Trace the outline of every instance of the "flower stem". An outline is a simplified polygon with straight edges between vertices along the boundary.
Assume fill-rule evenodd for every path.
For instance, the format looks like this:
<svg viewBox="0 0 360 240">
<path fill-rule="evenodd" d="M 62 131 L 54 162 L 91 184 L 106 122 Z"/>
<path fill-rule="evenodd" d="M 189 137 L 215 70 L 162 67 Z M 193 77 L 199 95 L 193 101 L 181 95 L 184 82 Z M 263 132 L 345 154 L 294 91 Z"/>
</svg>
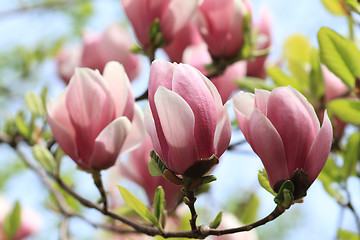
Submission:
<svg viewBox="0 0 360 240">
<path fill-rule="evenodd" d="M 101 196 L 101 200 L 103 204 L 104 211 L 106 212 L 108 208 L 107 199 L 105 189 L 104 189 L 100 170 L 95 170 L 93 171 L 92 172 L 92 176 L 95 184 L 99 191 Z"/>
</svg>

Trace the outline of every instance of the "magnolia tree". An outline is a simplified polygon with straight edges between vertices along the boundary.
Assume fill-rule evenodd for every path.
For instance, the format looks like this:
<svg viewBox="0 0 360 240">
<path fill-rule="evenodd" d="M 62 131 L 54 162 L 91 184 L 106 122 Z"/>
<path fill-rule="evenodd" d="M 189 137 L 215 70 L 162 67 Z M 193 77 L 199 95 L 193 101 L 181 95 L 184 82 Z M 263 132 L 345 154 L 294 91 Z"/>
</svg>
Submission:
<svg viewBox="0 0 360 240">
<path fill-rule="evenodd" d="M 71 238 L 69 219 L 78 218 L 102 232 L 96 239 L 161 239 L 165 238 L 222 239 L 258 239 L 256 228 L 287 214 L 293 205 L 304 202 L 309 189 L 318 177 L 329 196 L 334 199 L 342 209 L 350 209 L 351 220 L 358 229 L 337 229 L 338 239 L 358 239 L 360 232 L 359 205 L 353 204 L 354 195 L 358 197 L 360 193 L 349 191 L 348 180 L 360 182 L 360 135 L 358 128 L 360 121 L 360 55 L 353 29 L 359 27 L 355 17 L 360 11 L 360 4 L 354 0 L 322 1 L 331 12 L 347 17 L 349 24 L 349 35 L 343 36 L 326 26 L 318 29 L 318 47 L 312 46 L 307 38 L 299 34 L 288 37 L 284 45 L 284 57 L 275 63 L 267 60 L 273 40 L 271 13 L 264 8 L 255 19 L 251 0 L 158 0 L 120 0 L 138 42 L 133 42 L 129 27 L 114 22 L 101 33 L 84 31 L 79 44 L 53 49 L 59 75 L 66 85 L 58 97 L 48 96 L 45 88 L 39 95 L 32 92 L 25 95 L 26 108 L 4 122 L 0 138 L 0 144 L 12 148 L 25 166 L 35 173 L 48 192 L 49 198 L 45 205 L 59 215 L 60 240 Z M 255 219 L 258 199 L 235 199 L 237 212 L 225 209 L 210 219 L 203 219 L 211 205 L 198 207 L 196 199 L 211 189 L 212 182 L 216 180 L 213 169 L 222 162 L 222 155 L 247 142 L 264 167 L 258 173 L 259 184 L 274 196 L 274 209 L 265 216 Z M 47 220 L 38 213 L 32 215 L 22 210 L 19 202 L 13 205 L 4 201 L 0 207 L 0 239 L 21 239 L 36 233 Z M 93 198 L 86 195 L 85 183 L 79 183 L 62 169 L 66 159 L 70 159 L 77 165 L 76 172 L 83 172 L 92 177 L 99 196 Z M 142 75 L 147 81 L 146 92 L 134 97 L 132 81 L 138 77 L 144 64 L 150 64 L 150 72 Z M 145 198 L 132 193 L 123 181 L 118 183 L 119 178 L 134 182 L 144 190 Z M 231 138 L 234 132 L 241 132 L 245 140 L 238 141 Z M 101 215 L 87 214 L 85 209 L 92 209 Z M 139 61 L 140 54 L 148 58 L 148 63 Z M 244 211 L 254 216 L 245 218 Z M 12 179 L 10 172 L 4 181 Z M 161 48 L 165 54 L 157 54 Z M 234 182 L 241 181 L 241 175 Z"/>
</svg>

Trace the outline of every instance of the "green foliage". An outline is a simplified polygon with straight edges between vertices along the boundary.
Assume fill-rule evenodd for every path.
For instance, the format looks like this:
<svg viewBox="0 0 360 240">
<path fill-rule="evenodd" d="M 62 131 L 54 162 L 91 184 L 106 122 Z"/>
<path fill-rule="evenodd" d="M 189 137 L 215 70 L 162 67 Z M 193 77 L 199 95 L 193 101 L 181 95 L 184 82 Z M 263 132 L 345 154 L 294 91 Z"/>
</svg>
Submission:
<svg viewBox="0 0 360 240">
<path fill-rule="evenodd" d="M 294 199 L 293 192 L 294 194 L 295 187 L 292 181 L 290 180 L 285 180 L 280 188 L 279 192 L 278 193 L 275 197 L 274 200 L 277 205 L 279 205 L 284 208 L 287 209 L 291 206 Z"/>
<path fill-rule="evenodd" d="M 360 157 L 360 133 L 358 132 L 354 132 L 349 138 L 346 147 L 344 157 L 344 161 L 343 165 L 341 169 L 342 175 L 343 178 L 346 179 L 351 176 L 356 174 L 356 165 L 359 161 Z"/>
<path fill-rule="evenodd" d="M 360 14 L 360 3 L 358 1 L 354 0 L 345 0 L 346 4 L 354 11 L 359 14 Z"/>
<path fill-rule="evenodd" d="M 20 202 L 16 202 L 13 208 L 6 216 L 4 221 L 2 225 L 2 229 L 5 234 L 9 239 L 13 239 L 15 235 L 20 227 L 21 223 L 21 207 L 19 203 Z"/>
<path fill-rule="evenodd" d="M 166 203 L 165 202 L 165 194 L 163 188 L 160 186 L 157 187 L 154 197 L 154 204 L 153 208 L 154 210 L 154 214 L 158 222 L 163 222 L 160 220 L 162 220 L 161 218 L 163 214 L 163 212 L 165 208 Z"/>
<path fill-rule="evenodd" d="M 160 157 L 160 156 L 157 155 L 154 150 L 151 150 L 150 155 L 151 158 L 149 162 L 149 170 L 151 175 L 154 176 L 162 176 L 164 171 L 168 169 L 167 168 L 165 164 Z"/>
<path fill-rule="evenodd" d="M 27 139 L 31 139 L 31 129 L 28 125 L 26 121 L 24 112 L 22 111 L 21 111 L 17 113 L 14 119 L 15 126 L 16 126 L 19 133 Z"/>
<path fill-rule="evenodd" d="M 236 80 L 235 79 L 235 83 L 240 87 L 238 88 L 244 89 L 250 92 L 254 92 L 255 89 L 263 89 L 268 90 L 270 91 L 274 89 L 274 86 L 268 82 L 265 81 L 265 80 L 252 77 L 247 77 Z"/>
<path fill-rule="evenodd" d="M 341 0 L 322 0 L 322 2 L 327 9 L 333 14 L 338 15 L 346 15 L 346 12 L 341 2 L 343 1 Z"/>
<path fill-rule="evenodd" d="M 267 69 L 267 73 L 272 79 L 277 86 L 286 86 L 290 85 L 296 89 L 299 90 L 301 89 L 300 85 L 296 79 L 292 77 L 285 74 L 281 68 L 277 67 L 268 67 Z"/>
<path fill-rule="evenodd" d="M 331 72 L 332 72 L 336 75 L 349 87 L 353 87 L 355 83 L 355 77 L 360 77 L 360 70 L 359 66 L 360 58 L 360 52 L 354 43 L 346 39 L 334 31 L 326 27 L 322 27 L 318 33 L 318 40 L 320 48 L 320 54 L 321 62 L 325 64 Z"/>
<path fill-rule="evenodd" d="M 338 239 L 341 240 L 358 240 L 360 239 L 360 235 L 353 232 L 341 229 L 339 229 L 337 235 L 338 233 Z"/>
<path fill-rule="evenodd" d="M 313 48 L 310 51 L 310 63 L 311 67 L 309 79 L 309 85 L 312 95 L 316 100 L 320 100 L 323 97 L 325 90 L 323 78 L 322 71 L 319 59 L 319 53 L 317 49 Z"/>
<path fill-rule="evenodd" d="M 25 101 L 26 105 L 32 114 L 37 117 L 41 117 L 45 116 L 46 109 L 45 111 L 45 109 L 43 100 L 41 96 L 36 94 L 33 92 L 28 92 L 25 96 Z"/>
<path fill-rule="evenodd" d="M 260 171 L 259 169 L 258 176 L 258 180 L 260 184 L 264 189 L 270 193 L 275 196 L 277 195 L 273 190 L 270 185 L 269 181 L 268 176 L 265 169 L 261 169 Z"/>
<path fill-rule="evenodd" d="M 260 200 L 256 194 L 254 193 L 253 193 L 249 195 L 248 199 L 240 204 L 237 208 L 236 213 L 237 217 L 239 218 L 242 223 L 247 224 L 251 223 L 255 221 L 258 213 L 258 211 L 260 204 Z"/>
<path fill-rule="evenodd" d="M 220 211 L 215 218 L 210 224 L 210 226 L 209 224 L 210 228 L 216 229 L 221 223 L 223 212 L 224 211 Z"/>
<path fill-rule="evenodd" d="M 56 162 L 54 157 L 50 151 L 45 147 L 40 145 L 36 145 L 32 147 L 32 150 L 34 157 L 46 171 L 51 172 L 53 172 L 56 167 Z"/>
<path fill-rule="evenodd" d="M 124 187 L 118 186 L 118 188 L 124 200 L 127 204 L 129 206 L 135 210 L 144 220 L 148 220 L 154 224 L 154 226 L 161 230 L 162 228 L 157 218 L 153 215 L 151 213 L 148 209 L 137 197 Z"/>
<path fill-rule="evenodd" d="M 332 113 L 337 115 L 342 121 L 349 123 L 355 124 L 359 124 L 360 122 L 360 104 L 359 100 L 355 99 L 338 99 L 331 101 L 327 106 L 328 110 Z"/>
</svg>

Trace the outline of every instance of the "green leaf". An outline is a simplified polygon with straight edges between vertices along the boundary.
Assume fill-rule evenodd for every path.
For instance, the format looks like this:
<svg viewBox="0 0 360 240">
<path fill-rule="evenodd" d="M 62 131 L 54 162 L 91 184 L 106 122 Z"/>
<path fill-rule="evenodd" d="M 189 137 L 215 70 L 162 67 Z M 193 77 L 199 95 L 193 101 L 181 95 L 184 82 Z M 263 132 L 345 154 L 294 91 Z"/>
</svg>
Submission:
<svg viewBox="0 0 360 240">
<path fill-rule="evenodd" d="M 45 147 L 40 145 L 35 145 L 32 149 L 33 154 L 35 159 L 39 162 L 44 169 L 49 172 L 53 172 L 56 166 L 56 162 L 54 157 L 50 151 Z"/>
<path fill-rule="evenodd" d="M 261 186 L 270 193 L 275 196 L 277 195 L 271 187 L 268 179 L 268 176 L 265 169 L 261 169 L 260 171 L 259 169 L 258 176 L 258 180 Z"/>
<path fill-rule="evenodd" d="M 305 36 L 300 34 L 295 34 L 286 39 L 283 50 L 284 52 L 284 57 L 288 60 L 293 59 L 299 62 L 300 63 L 304 63 L 309 62 L 310 58 L 310 54 L 311 46 L 309 39 Z"/>
<path fill-rule="evenodd" d="M 350 176 L 356 173 L 356 165 L 359 160 L 359 154 L 360 138 L 360 134 L 359 132 L 355 132 L 349 137 L 348 142 L 346 146 L 344 157 L 344 164 L 341 170 L 342 170 L 343 175 L 344 179 L 346 179 Z"/>
<path fill-rule="evenodd" d="M 318 33 L 318 40 L 320 47 L 320 56 L 321 60 L 328 68 L 331 71 L 343 81 L 348 87 L 353 87 L 355 82 L 355 77 L 360 77 L 360 52 L 354 43 L 346 39 L 337 33 L 330 29 L 322 26 Z"/>
<path fill-rule="evenodd" d="M 293 87 L 298 90 L 301 90 L 299 82 L 298 82 L 293 78 L 287 75 L 278 67 L 270 67 L 268 68 L 267 69 L 267 73 L 272 79 L 277 86 L 287 86 L 291 85 Z"/>
<path fill-rule="evenodd" d="M 353 232 L 351 232 L 347 230 L 339 229 L 338 232 L 338 239 L 341 240 L 358 240 L 360 239 L 360 235 Z"/>
<path fill-rule="evenodd" d="M 23 112 L 18 112 L 20 113 L 17 113 L 14 119 L 15 124 L 17 128 L 21 135 L 23 135 L 25 138 L 30 139 L 31 135 L 31 130 L 29 126 L 27 124 L 24 117 Z"/>
<path fill-rule="evenodd" d="M 342 5 L 341 0 L 322 0 L 322 2 L 327 9 L 327 10 L 333 14 L 338 15 L 346 15 L 346 12 L 343 6 Z"/>
<path fill-rule="evenodd" d="M 2 229 L 5 234 L 9 239 L 13 239 L 20 226 L 21 222 L 21 207 L 18 201 L 17 201 L 14 206 L 12 210 L 7 214 L 3 223 Z"/>
<path fill-rule="evenodd" d="M 235 80 L 235 83 L 241 88 L 249 91 L 253 93 L 255 89 L 263 89 L 271 91 L 272 90 L 276 87 L 262 79 L 251 77 L 246 77 L 241 79 Z"/>
<path fill-rule="evenodd" d="M 152 176 L 162 176 L 163 174 L 163 173 L 160 168 L 159 166 L 153 158 L 151 158 L 148 164 L 149 171 Z"/>
<path fill-rule="evenodd" d="M 241 221 L 241 222 L 245 224 L 249 224 L 255 221 L 256 221 L 256 219 L 260 203 L 260 201 L 257 195 L 253 193 L 252 192 L 247 200 L 243 202 L 237 209 L 237 215 Z"/>
<path fill-rule="evenodd" d="M 217 180 L 217 178 L 213 175 L 209 175 L 201 177 L 201 185 L 207 184 Z"/>
<path fill-rule="evenodd" d="M 223 211 L 220 211 L 215 218 L 210 224 L 209 226 L 211 227 L 209 228 L 216 229 L 221 223 Z"/>
<path fill-rule="evenodd" d="M 156 217 L 153 215 L 151 213 L 148 209 L 135 195 L 125 188 L 120 186 L 118 186 L 118 188 L 124 200 L 127 204 L 130 207 L 136 211 L 143 219 L 148 220 L 151 222 L 160 230 L 162 229 Z"/>
<path fill-rule="evenodd" d="M 359 14 L 360 14 L 360 5 L 358 1 L 354 0 L 345 0 L 345 1 L 348 5 L 349 6 L 350 6 L 352 10 Z"/>
<path fill-rule="evenodd" d="M 163 188 L 160 186 L 157 187 L 154 197 L 154 214 L 159 223 L 160 221 L 161 223 L 161 216 L 165 207 L 165 196 Z"/>
<path fill-rule="evenodd" d="M 360 104 L 359 100 L 353 99 L 336 99 L 332 101 L 327 105 L 328 110 L 333 114 L 335 114 L 343 121 L 349 123 L 355 124 L 359 124 L 360 122 Z"/>
<path fill-rule="evenodd" d="M 151 175 L 154 176 L 159 176 L 163 175 L 163 172 L 167 169 L 168 169 L 167 167 L 163 161 L 160 157 L 161 156 L 158 156 L 154 150 L 151 150 L 150 155 L 151 158 L 149 162 L 149 170 Z"/>
<path fill-rule="evenodd" d="M 26 94 L 25 98 L 25 102 L 32 114 L 38 117 L 43 116 L 45 112 L 44 106 L 42 101 L 41 97 L 32 92 L 30 92 Z"/>
<path fill-rule="evenodd" d="M 311 48 L 310 63 L 311 64 L 310 79 L 309 84 L 312 95 L 317 99 L 320 99 L 324 94 L 324 82 L 323 80 L 322 71 L 319 59 L 319 54 L 317 49 L 313 48 L 312 50 Z"/>
</svg>

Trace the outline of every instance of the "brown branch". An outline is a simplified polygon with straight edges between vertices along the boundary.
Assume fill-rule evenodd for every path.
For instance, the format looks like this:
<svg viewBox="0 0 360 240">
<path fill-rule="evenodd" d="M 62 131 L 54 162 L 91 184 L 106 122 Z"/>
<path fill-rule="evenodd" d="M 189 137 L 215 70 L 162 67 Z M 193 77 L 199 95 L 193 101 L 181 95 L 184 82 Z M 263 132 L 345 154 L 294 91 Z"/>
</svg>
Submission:
<svg viewBox="0 0 360 240">
<path fill-rule="evenodd" d="M 34 171 L 39 175 L 40 179 L 44 184 L 56 198 L 59 205 L 60 210 L 65 217 L 72 217 L 72 216 L 80 218 L 84 220 L 95 227 L 99 227 L 117 233 L 143 233 L 150 236 L 154 236 L 159 235 L 165 238 L 175 237 L 176 238 L 195 238 L 202 239 L 210 235 L 214 235 L 218 236 L 251 230 L 252 229 L 265 224 L 279 217 L 285 210 L 278 207 L 266 217 L 258 221 L 248 225 L 236 228 L 221 230 L 211 229 L 207 227 L 201 228 L 193 227 L 194 231 L 183 231 L 175 232 L 161 231 L 156 228 L 144 225 L 105 209 L 103 207 L 84 198 L 77 193 L 59 177 L 52 173 L 47 172 L 47 174 L 42 170 L 37 167 L 28 159 L 23 151 L 16 145 L 16 150 L 23 161 Z M 73 213 L 69 210 L 61 193 L 56 190 L 46 176 L 48 175 L 64 190 L 80 202 L 83 206 L 94 209 L 116 220 L 118 220 L 133 228 L 136 231 L 130 231 L 121 229 L 108 225 L 94 223 L 80 215 L 76 213 Z M 192 212 L 192 221 L 196 222 L 196 212 Z M 193 198 L 193 204 L 195 201 Z"/>
</svg>

